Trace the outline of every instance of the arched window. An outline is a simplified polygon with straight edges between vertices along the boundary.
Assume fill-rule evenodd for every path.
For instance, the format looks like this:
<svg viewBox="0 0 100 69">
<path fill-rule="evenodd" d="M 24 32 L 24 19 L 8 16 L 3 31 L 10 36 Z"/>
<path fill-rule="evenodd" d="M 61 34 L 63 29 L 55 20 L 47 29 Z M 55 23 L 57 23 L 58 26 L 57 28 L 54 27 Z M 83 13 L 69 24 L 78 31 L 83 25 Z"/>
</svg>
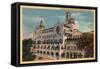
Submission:
<svg viewBox="0 0 100 69">
<path fill-rule="evenodd" d="M 57 45 L 56 48 L 56 50 L 59 50 L 59 45 Z"/>
<path fill-rule="evenodd" d="M 36 41 L 33 41 L 33 44 L 36 44 Z"/>
<path fill-rule="evenodd" d="M 67 59 L 68 57 L 69 59 L 70 55 L 67 51 L 66 56 Z"/>
<path fill-rule="evenodd" d="M 46 54 L 45 50 L 44 52 L 43 50 L 43 54 Z"/>
<path fill-rule="evenodd" d="M 58 60 L 59 58 L 59 53 L 56 53 L 56 56 Z"/>
<path fill-rule="evenodd" d="M 42 54 L 42 51 L 40 51 L 40 54 Z"/>
<path fill-rule="evenodd" d="M 64 58 L 65 57 L 65 53 L 64 53 L 60 55 L 62 56 L 60 57 Z"/>
<path fill-rule="evenodd" d="M 51 52 L 51 56 L 54 56 L 54 54 L 55 53 Z"/>
<path fill-rule="evenodd" d="M 47 50 L 47 55 L 49 55 L 49 52 Z"/>
<path fill-rule="evenodd" d="M 44 45 L 44 49 L 46 49 L 46 45 Z"/>
<path fill-rule="evenodd" d="M 48 45 L 47 49 L 50 49 L 50 46 Z"/>
<path fill-rule="evenodd" d="M 77 53 L 74 53 L 74 57 L 72 58 L 77 58 Z"/>
<path fill-rule="evenodd" d="M 47 44 L 49 44 L 49 40 L 47 40 Z"/>
<path fill-rule="evenodd" d="M 36 52 L 39 53 L 39 51 Z"/>
<path fill-rule="evenodd" d="M 38 39 L 37 44 L 41 44 L 41 41 L 39 40 Z"/>
</svg>

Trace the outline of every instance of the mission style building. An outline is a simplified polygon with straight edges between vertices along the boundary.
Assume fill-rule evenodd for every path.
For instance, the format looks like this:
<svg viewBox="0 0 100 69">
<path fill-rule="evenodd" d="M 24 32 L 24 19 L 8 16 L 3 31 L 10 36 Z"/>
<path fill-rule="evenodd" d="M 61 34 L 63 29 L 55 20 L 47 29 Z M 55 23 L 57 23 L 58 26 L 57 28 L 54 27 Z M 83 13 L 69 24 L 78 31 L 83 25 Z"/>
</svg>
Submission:
<svg viewBox="0 0 100 69">
<path fill-rule="evenodd" d="M 85 52 L 84 50 L 80 50 L 77 45 L 77 44 L 80 45 L 79 42 L 80 39 L 82 35 L 82 33 L 78 31 L 77 27 L 76 26 L 74 18 L 72 18 L 71 13 L 70 15 L 67 11 L 66 16 L 66 20 L 62 23 L 58 21 L 58 23 L 52 27 L 47 29 L 45 28 L 44 21 L 43 17 L 41 17 L 40 23 L 33 35 L 33 45 L 31 49 L 31 51 L 33 54 L 34 55 L 47 58 L 50 59 L 58 60 L 59 59 L 73 59 L 80 58 L 84 58 Z"/>
</svg>

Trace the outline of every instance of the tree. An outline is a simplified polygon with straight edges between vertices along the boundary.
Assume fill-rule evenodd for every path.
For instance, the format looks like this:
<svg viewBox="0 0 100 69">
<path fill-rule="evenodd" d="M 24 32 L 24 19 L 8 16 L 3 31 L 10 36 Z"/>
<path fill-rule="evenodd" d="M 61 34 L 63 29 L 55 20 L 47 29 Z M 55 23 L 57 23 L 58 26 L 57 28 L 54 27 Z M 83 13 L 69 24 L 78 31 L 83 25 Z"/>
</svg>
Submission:
<svg viewBox="0 0 100 69">
<path fill-rule="evenodd" d="M 32 39 L 25 39 L 21 42 L 23 42 L 22 45 L 23 43 L 22 47 L 23 45 L 23 51 L 22 49 L 23 53 L 23 57 L 22 55 L 23 58 L 23 61 L 28 61 L 33 60 L 33 56 L 31 52 L 30 51 L 30 47 L 32 47 L 32 43 L 33 43 Z"/>
<path fill-rule="evenodd" d="M 94 46 L 93 48 L 94 42 L 94 37 L 92 36 L 94 36 L 93 32 L 87 32 L 83 33 L 83 34 L 79 40 L 77 44 L 78 45 L 78 49 L 83 50 L 85 50 L 85 56 L 86 58 L 91 57 L 93 57 L 94 51 Z"/>
</svg>

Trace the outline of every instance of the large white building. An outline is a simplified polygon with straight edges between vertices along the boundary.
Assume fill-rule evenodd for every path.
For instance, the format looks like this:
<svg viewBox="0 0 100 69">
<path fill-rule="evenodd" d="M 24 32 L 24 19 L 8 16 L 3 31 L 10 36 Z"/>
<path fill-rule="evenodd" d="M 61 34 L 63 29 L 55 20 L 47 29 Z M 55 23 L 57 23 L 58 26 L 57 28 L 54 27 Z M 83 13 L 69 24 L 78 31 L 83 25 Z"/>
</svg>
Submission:
<svg viewBox="0 0 100 69">
<path fill-rule="evenodd" d="M 69 13 L 66 13 L 66 19 L 64 23 L 60 23 L 59 20 L 57 24 L 50 28 L 46 29 L 44 23 L 44 19 L 45 18 L 41 17 L 40 24 L 37 28 L 34 34 L 33 35 L 33 47 L 31 48 L 31 52 L 33 52 L 33 55 L 44 57 L 46 57 L 50 59 L 71 59 L 80 58 L 84 58 L 84 54 L 85 54 L 84 50 L 79 50 L 77 45 L 79 41 L 80 37 L 81 39 L 82 34 L 83 33 L 79 32 L 75 23 L 74 18 L 73 19 Z"/>
</svg>

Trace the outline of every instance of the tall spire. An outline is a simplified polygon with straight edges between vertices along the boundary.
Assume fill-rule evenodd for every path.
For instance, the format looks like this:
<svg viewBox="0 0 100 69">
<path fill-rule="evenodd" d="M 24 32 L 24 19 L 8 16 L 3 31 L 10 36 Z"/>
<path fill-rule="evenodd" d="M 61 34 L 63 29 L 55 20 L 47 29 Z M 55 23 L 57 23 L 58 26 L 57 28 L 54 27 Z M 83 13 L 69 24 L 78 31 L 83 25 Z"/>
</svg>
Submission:
<svg viewBox="0 0 100 69">
<path fill-rule="evenodd" d="M 44 23 L 44 19 L 43 16 L 41 16 L 40 21 L 40 25 L 39 26 L 41 27 L 45 27 Z"/>
<path fill-rule="evenodd" d="M 77 26 L 76 25 L 73 17 L 72 17 L 70 12 L 66 12 L 66 22 L 64 23 L 68 24 L 66 25 L 70 27 L 72 31 L 73 31 L 77 30 Z"/>
<path fill-rule="evenodd" d="M 70 12 L 66 12 L 66 24 L 75 24 L 74 19 L 74 17 L 73 19 Z"/>
<path fill-rule="evenodd" d="M 66 21 L 71 18 L 71 16 L 70 12 L 67 11 L 66 14 Z"/>
<path fill-rule="evenodd" d="M 41 32 L 45 29 L 44 20 L 43 16 L 40 17 L 40 22 L 38 23 L 40 23 L 37 28 L 37 32 Z"/>
</svg>

